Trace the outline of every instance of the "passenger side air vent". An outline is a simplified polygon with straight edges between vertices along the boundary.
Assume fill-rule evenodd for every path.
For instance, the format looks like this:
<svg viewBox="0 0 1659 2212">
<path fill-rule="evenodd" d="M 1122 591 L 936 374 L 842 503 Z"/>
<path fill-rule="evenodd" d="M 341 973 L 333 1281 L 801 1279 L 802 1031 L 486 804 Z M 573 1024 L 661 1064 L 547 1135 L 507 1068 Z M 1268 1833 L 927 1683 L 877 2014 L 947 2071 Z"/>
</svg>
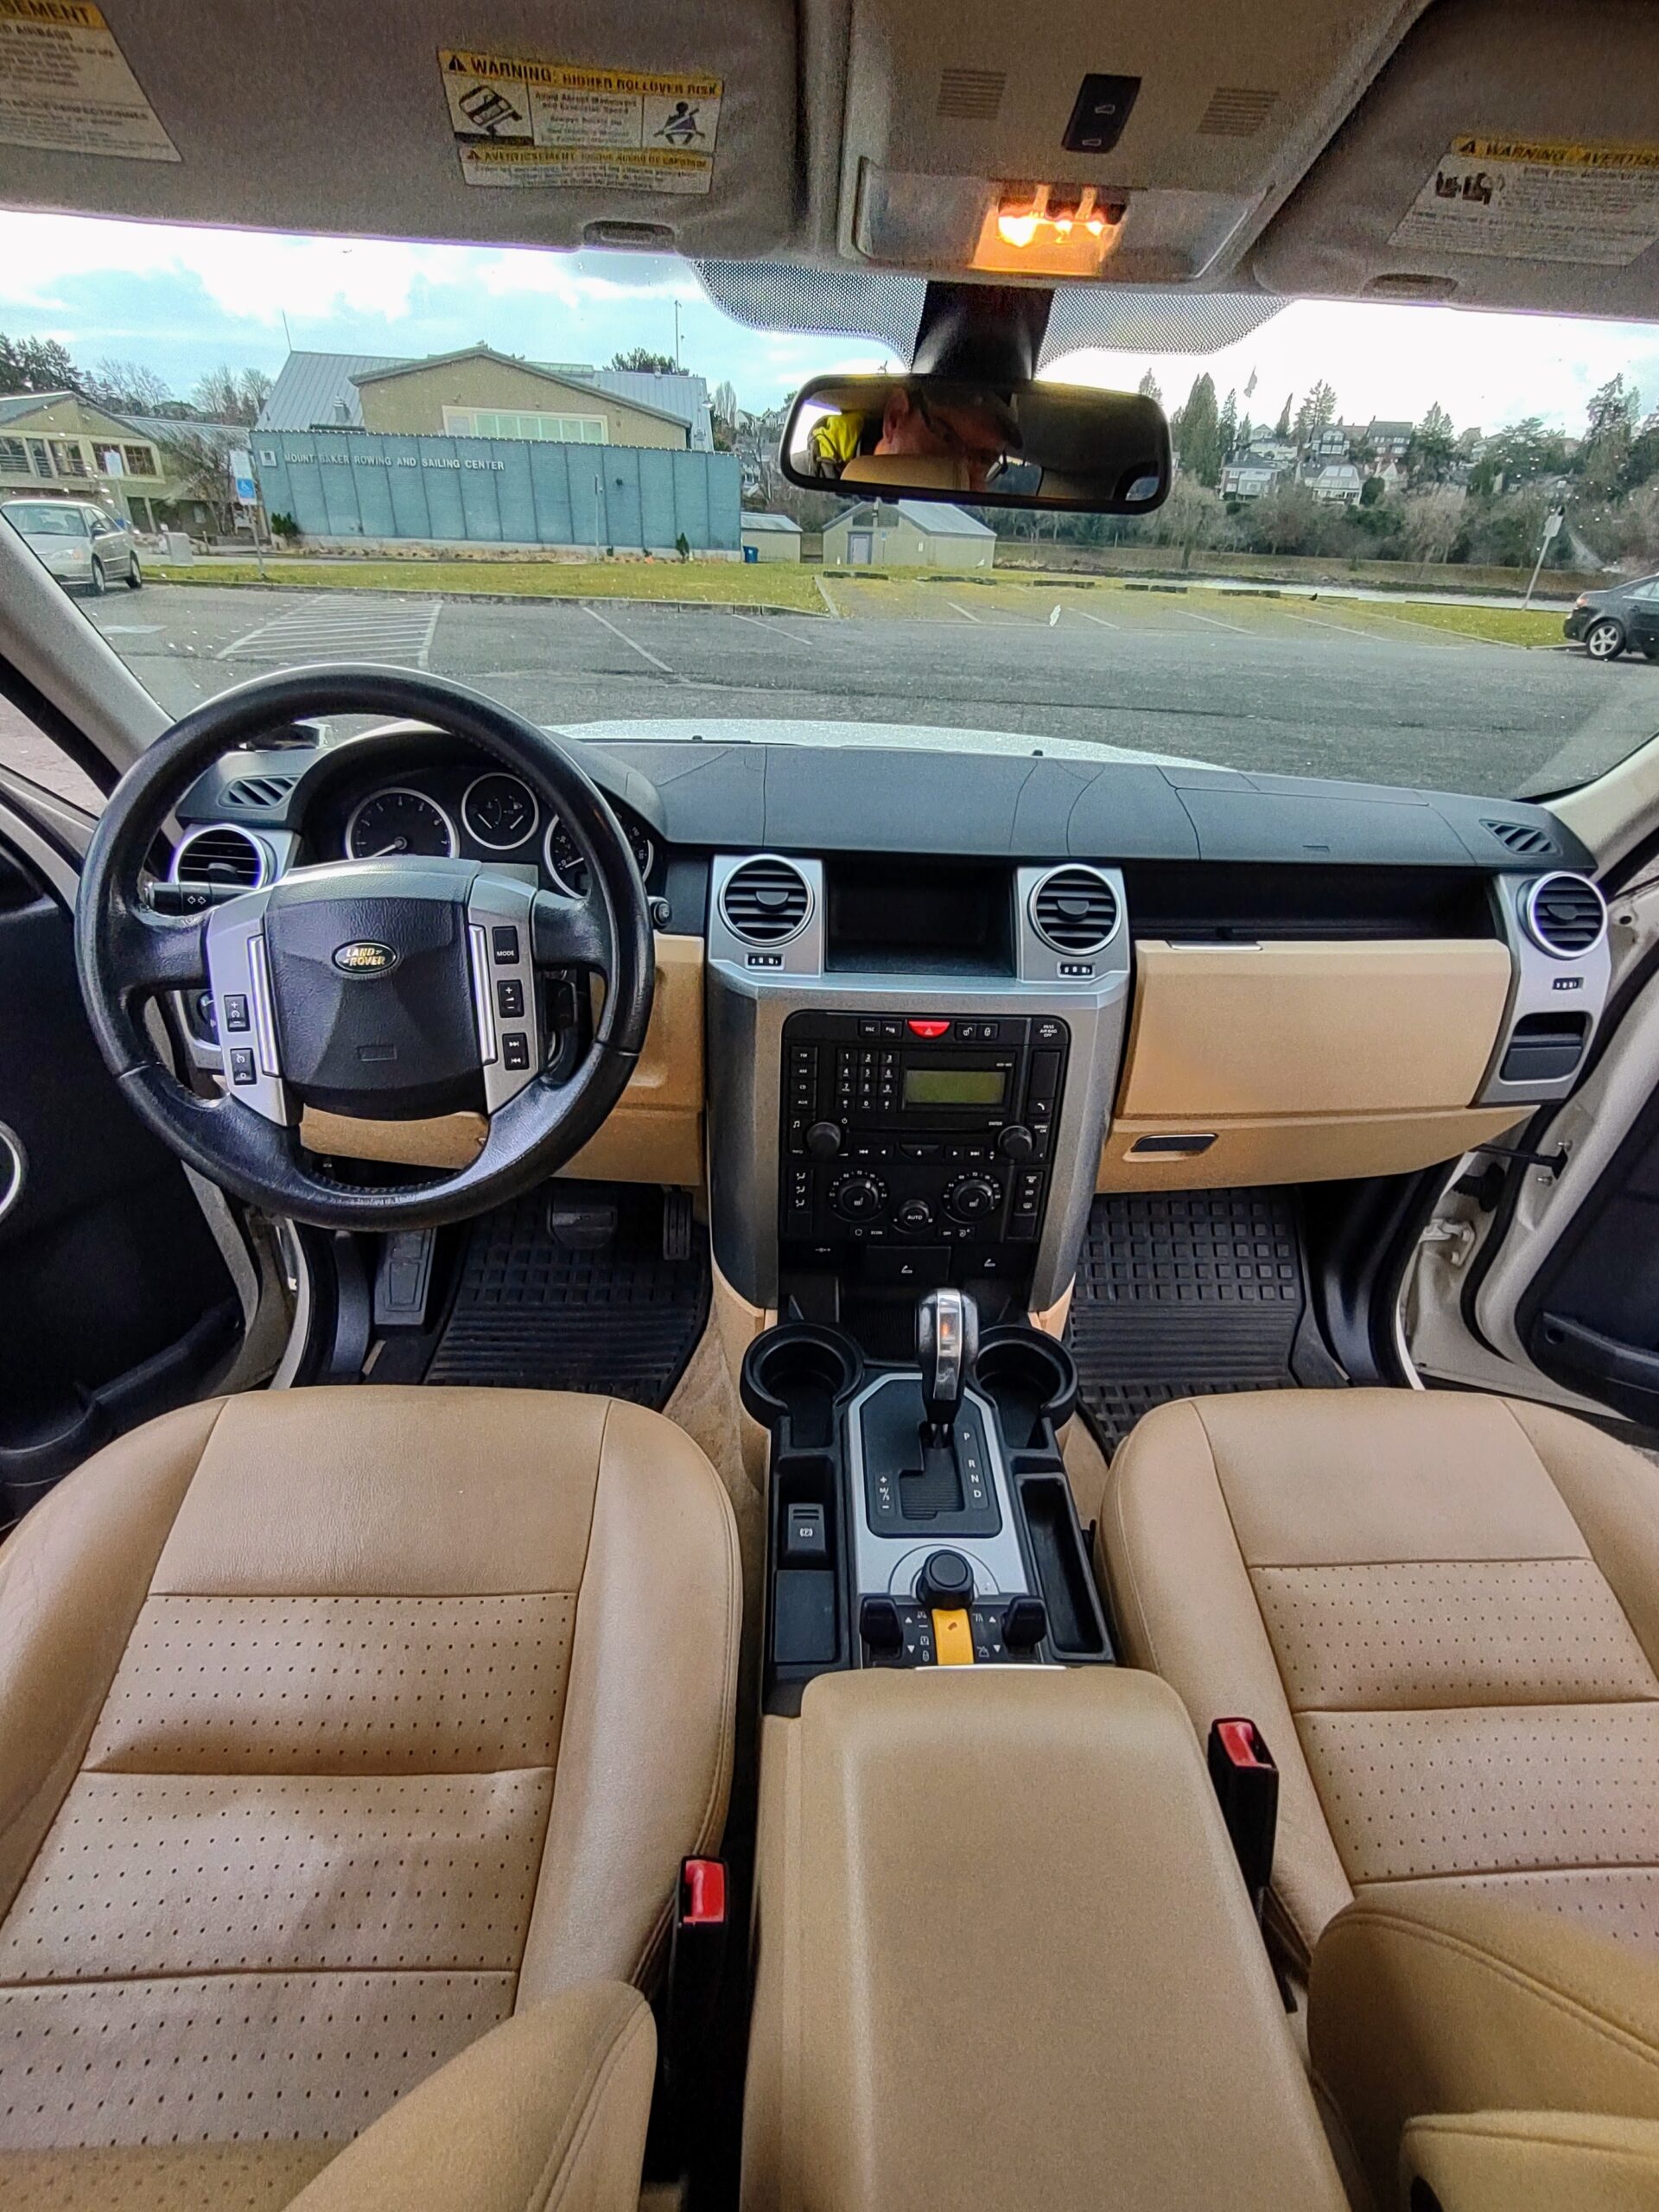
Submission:
<svg viewBox="0 0 1659 2212">
<path fill-rule="evenodd" d="M 213 826 L 193 831 L 181 842 L 174 860 L 173 875 L 175 881 L 231 887 L 242 891 L 260 887 L 266 880 L 270 862 L 265 847 L 245 830 L 232 826 Z"/>
<path fill-rule="evenodd" d="M 230 808 L 265 810 L 279 805 L 293 790 L 298 780 L 297 776 L 261 775 L 238 779 L 226 786 L 221 796 L 221 804 Z"/>
<path fill-rule="evenodd" d="M 1559 849 L 1554 838 L 1537 824 L 1497 819 L 1484 819 L 1481 825 L 1510 853 L 1518 857 L 1529 859 L 1548 858 L 1555 855 Z"/>
<path fill-rule="evenodd" d="M 1053 950 L 1066 955 L 1089 955 L 1102 949 L 1116 930 L 1119 917 L 1119 900 L 1111 883 L 1090 868 L 1059 868 L 1039 882 L 1031 900 L 1031 918 L 1038 935 Z"/>
<path fill-rule="evenodd" d="M 795 935 L 804 924 L 810 907 L 810 895 L 805 880 L 792 863 L 766 856 L 747 861 L 734 871 L 723 887 L 720 901 L 723 918 L 734 934 L 748 944 L 765 946 L 775 945 Z"/>
<path fill-rule="evenodd" d="M 1557 872 L 1537 879 L 1523 896 L 1522 914 L 1529 933 L 1544 950 L 1560 958 L 1576 958 L 1593 950 L 1600 942 L 1606 927 L 1606 907 L 1597 886 L 1582 876 Z"/>
</svg>

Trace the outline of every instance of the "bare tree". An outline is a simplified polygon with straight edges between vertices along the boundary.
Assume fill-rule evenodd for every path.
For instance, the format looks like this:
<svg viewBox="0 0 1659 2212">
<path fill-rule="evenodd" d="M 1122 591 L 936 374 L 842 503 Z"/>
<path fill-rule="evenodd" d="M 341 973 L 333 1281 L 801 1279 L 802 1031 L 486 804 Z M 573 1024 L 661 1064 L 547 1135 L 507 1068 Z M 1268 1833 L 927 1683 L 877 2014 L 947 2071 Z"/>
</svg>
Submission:
<svg viewBox="0 0 1659 2212">
<path fill-rule="evenodd" d="M 238 370 L 225 363 L 201 377 L 192 394 L 192 403 L 199 414 L 209 419 L 251 425 L 271 388 L 272 380 L 264 372 L 251 368 Z"/>
<path fill-rule="evenodd" d="M 117 414 L 162 415 L 179 406 L 165 378 L 157 372 L 137 361 L 105 357 L 97 363 L 92 372 L 83 378 L 82 388 L 88 399 Z"/>
<path fill-rule="evenodd" d="M 226 535 L 232 525 L 231 488 L 226 469 L 225 448 L 220 442 L 187 423 L 181 423 L 162 441 L 170 461 L 171 498 L 200 502 L 210 510 L 216 531 Z"/>
</svg>

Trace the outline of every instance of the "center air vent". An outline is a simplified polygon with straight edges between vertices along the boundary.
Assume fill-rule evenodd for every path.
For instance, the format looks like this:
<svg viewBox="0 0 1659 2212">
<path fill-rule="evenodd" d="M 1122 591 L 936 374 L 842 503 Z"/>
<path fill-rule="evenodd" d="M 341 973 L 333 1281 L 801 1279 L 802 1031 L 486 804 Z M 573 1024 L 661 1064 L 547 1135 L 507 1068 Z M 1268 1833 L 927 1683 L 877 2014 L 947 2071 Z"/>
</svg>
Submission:
<svg viewBox="0 0 1659 2212">
<path fill-rule="evenodd" d="M 244 830 L 228 825 L 203 828 L 189 833 L 178 848 L 173 865 L 174 880 L 251 890 L 263 886 L 270 872 L 270 857 L 264 846 Z"/>
<path fill-rule="evenodd" d="M 1102 950 L 1116 928 L 1119 916 L 1118 897 L 1110 882 L 1092 868 L 1077 867 L 1058 869 L 1040 881 L 1031 899 L 1031 918 L 1037 933 L 1052 949 L 1066 955 L 1089 955 Z"/>
<path fill-rule="evenodd" d="M 810 895 L 805 880 L 791 862 L 766 856 L 747 861 L 738 868 L 726 883 L 721 895 L 721 910 L 728 926 L 741 939 L 754 945 L 774 945 L 795 935 L 804 924 L 810 907 Z"/>
<path fill-rule="evenodd" d="M 1484 819 L 1481 825 L 1510 853 L 1517 857 L 1536 859 L 1554 856 L 1559 849 L 1554 839 L 1546 830 L 1536 824 L 1502 819 Z"/>
<path fill-rule="evenodd" d="M 1556 873 L 1537 878 L 1523 897 L 1522 913 L 1529 934 L 1544 950 L 1560 958 L 1576 958 L 1593 950 L 1599 944 L 1606 928 L 1606 908 L 1595 884 L 1576 874 Z"/>
</svg>

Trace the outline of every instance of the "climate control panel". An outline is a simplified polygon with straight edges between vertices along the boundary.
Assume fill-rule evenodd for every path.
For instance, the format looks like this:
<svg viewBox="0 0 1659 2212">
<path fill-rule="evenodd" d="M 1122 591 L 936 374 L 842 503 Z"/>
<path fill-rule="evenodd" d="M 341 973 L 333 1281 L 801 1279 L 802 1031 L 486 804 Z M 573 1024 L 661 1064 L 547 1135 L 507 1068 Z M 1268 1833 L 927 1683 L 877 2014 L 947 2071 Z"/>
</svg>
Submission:
<svg viewBox="0 0 1659 2212">
<path fill-rule="evenodd" d="M 795 1012 L 784 1025 L 781 1121 L 780 1255 L 785 1266 L 850 1268 L 868 1286 L 901 1287 L 1028 1272 L 1042 1224 L 1071 1039 L 1067 1023 L 1053 1016 L 944 1016 L 925 1011 L 913 1014 Z"/>
</svg>

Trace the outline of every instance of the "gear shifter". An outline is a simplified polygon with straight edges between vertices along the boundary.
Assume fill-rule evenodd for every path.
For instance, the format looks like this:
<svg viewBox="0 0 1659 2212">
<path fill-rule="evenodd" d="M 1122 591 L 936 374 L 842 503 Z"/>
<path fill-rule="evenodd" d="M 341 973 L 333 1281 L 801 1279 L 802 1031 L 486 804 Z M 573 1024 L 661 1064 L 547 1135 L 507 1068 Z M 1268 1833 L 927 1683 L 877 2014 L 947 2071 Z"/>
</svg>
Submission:
<svg viewBox="0 0 1659 2212">
<path fill-rule="evenodd" d="M 940 1446 L 950 1444 L 963 1386 L 977 1352 L 978 1316 L 973 1297 L 958 1289 L 947 1287 L 927 1293 L 918 1302 L 916 1319 L 917 1360 L 921 1372 L 925 1441 Z"/>
</svg>

